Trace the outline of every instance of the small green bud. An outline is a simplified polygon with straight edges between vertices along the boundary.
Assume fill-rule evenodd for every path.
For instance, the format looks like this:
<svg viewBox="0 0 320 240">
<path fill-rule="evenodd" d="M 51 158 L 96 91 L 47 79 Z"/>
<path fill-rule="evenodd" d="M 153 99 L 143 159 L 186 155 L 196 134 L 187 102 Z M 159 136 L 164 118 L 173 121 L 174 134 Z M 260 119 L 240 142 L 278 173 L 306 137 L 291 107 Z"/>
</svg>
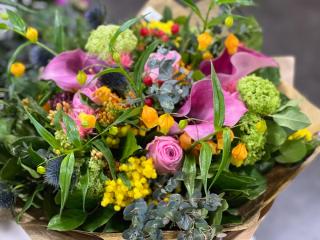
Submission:
<svg viewBox="0 0 320 240">
<path fill-rule="evenodd" d="M 180 129 L 184 129 L 188 124 L 188 120 L 184 119 L 185 120 L 180 120 L 179 123 L 179 127 Z"/>
<path fill-rule="evenodd" d="M 5 12 L 1 13 L 0 14 L 0 18 L 5 21 L 7 21 L 9 18 L 8 14 Z"/>
<path fill-rule="evenodd" d="M 42 166 L 38 166 L 37 168 L 37 172 L 42 175 L 46 173 L 46 168 Z"/>
<path fill-rule="evenodd" d="M 76 77 L 78 82 L 80 85 L 84 85 L 86 83 L 87 79 L 87 75 L 84 71 L 80 70 L 77 75 L 77 77 Z"/>
<path fill-rule="evenodd" d="M 120 61 L 120 54 L 118 52 L 114 52 L 112 56 L 113 60 L 117 63 L 121 62 Z"/>
<path fill-rule="evenodd" d="M 112 126 L 109 130 L 109 134 L 113 136 L 116 136 L 119 132 L 119 131 L 118 127 L 114 126 Z"/>
<path fill-rule="evenodd" d="M 122 127 L 121 128 L 119 132 L 119 136 L 122 137 L 126 136 L 128 132 L 130 129 L 130 125 L 126 125 Z"/>
<path fill-rule="evenodd" d="M 231 28 L 233 26 L 234 22 L 234 20 L 233 16 L 230 16 L 226 17 L 225 21 L 225 25 L 229 28 Z"/>
</svg>

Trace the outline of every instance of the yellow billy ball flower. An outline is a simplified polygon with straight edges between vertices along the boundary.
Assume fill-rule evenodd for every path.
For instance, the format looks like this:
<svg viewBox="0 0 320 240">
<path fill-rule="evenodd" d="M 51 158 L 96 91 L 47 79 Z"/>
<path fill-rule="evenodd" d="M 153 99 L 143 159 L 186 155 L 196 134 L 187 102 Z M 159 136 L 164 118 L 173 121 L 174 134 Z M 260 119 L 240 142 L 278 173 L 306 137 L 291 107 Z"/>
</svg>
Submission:
<svg viewBox="0 0 320 240">
<path fill-rule="evenodd" d="M 25 36 L 30 42 L 35 43 L 38 41 L 38 33 L 37 29 L 36 29 L 32 27 L 28 27 L 26 31 Z"/>
<path fill-rule="evenodd" d="M 162 115 L 159 118 L 159 122 L 160 132 L 164 134 L 167 134 L 171 128 L 174 124 L 174 120 L 173 118 L 170 114 L 166 113 Z"/>
<path fill-rule="evenodd" d="M 83 113 L 80 113 L 78 117 L 80 121 L 82 126 L 85 128 L 94 128 L 96 123 L 96 117 L 94 115 L 88 114 L 81 112 Z"/>
<path fill-rule="evenodd" d="M 153 108 L 146 105 L 143 108 L 141 116 L 141 120 L 142 120 L 146 127 L 150 129 L 156 127 L 158 125 L 158 121 L 159 119 L 157 111 Z"/>
<path fill-rule="evenodd" d="M 259 121 L 256 125 L 256 128 L 259 133 L 264 134 L 266 132 L 267 128 L 266 121 L 262 119 L 263 120 Z"/>
<path fill-rule="evenodd" d="M 37 168 L 37 172 L 42 175 L 46 173 L 46 168 L 42 166 L 38 166 Z"/>
<path fill-rule="evenodd" d="M 205 51 L 213 42 L 213 38 L 211 34 L 207 32 L 205 32 L 203 33 L 199 35 L 198 35 L 197 39 L 198 43 L 198 50 L 203 51 Z"/>
<path fill-rule="evenodd" d="M 233 16 L 228 16 L 227 18 L 226 16 L 225 22 L 224 22 L 227 27 L 230 28 L 232 27 L 234 23 L 234 19 Z"/>
<path fill-rule="evenodd" d="M 12 64 L 10 68 L 10 72 L 16 77 L 20 77 L 24 75 L 26 68 L 24 64 L 20 62 L 16 62 Z"/>
<path fill-rule="evenodd" d="M 301 129 L 295 132 L 288 137 L 289 140 L 294 140 L 303 139 L 303 138 L 307 141 L 311 141 L 312 139 L 312 134 L 309 130 L 305 128 L 306 129 Z"/>
<path fill-rule="evenodd" d="M 237 167 L 239 167 L 243 164 L 245 159 L 247 158 L 248 154 L 248 152 L 244 143 L 240 143 L 235 147 L 233 148 L 232 153 L 232 158 L 231 163 Z"/>
</svg>

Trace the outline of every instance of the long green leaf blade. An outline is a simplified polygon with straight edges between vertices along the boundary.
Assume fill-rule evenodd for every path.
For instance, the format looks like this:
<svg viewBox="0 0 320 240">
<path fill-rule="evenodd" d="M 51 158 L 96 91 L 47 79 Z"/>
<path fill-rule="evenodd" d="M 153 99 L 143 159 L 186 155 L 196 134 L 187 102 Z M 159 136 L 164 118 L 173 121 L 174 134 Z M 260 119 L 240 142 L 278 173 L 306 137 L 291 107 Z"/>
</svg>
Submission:
<svg viewBox="0 0 320 240">
<path fill-rule="evenodd" d="M 220 82 L 214 68 L 213 64 L 211 62 L 211 76 L 213 93 L 213 97 L 214 115 L 214 125 L 215 131 L 219 131 L 223 126 L 224 125 L 225 109 L 224 97 L 221 86 Z"/>
<path fill-rule="evenodd" d="M 186 188 L 189 196 L 191 199 L 194 193 L 195 184 L 196 174 L 196 164 L 195 157 L 192 155 L 186 155 L 185 157 L 184 164 L 182 170 L 184 182 Z"/>
<path fill-rule="evenodd" d="M 17 220 L 17 222 L 19 222 L 22 216 L 32 205 L 33 201 L 35 197 L 39 192 L 43 190 L 43 185 L 38 185 L 35 190 L 30 196 L 26 202 L 22 209 L 19 213 L 16 218 Z"/>
<path fill-rule="evenodd" d="M 204 21 L 204 19 L 199 8 L 198 7 L 194 2 L 193 0 L 183 0 L 183 3 L 189 7 L 190 7 L 193 12 L 203 21 Z"/>
<path fill-rule="evenodd" d="M 30 120 L 36 129 L 39 135 L 51 146 L 55 149 L 59 149 L 60 148 L 60 144 L 56 138 L 45 128 L 26 110 L 26 112 Z"/>
<path fill-rule="evenodd" d="M 111 150 L 106 146 L 102 140 L 97 140 L 93 142 L 93 144 L 98 150 L 102 152 L 108 163 L 109 168 L 111 173 L 112 178 L 115 179 L 116 179 L 116 172 L 115 165 L 116 167 L 115 161 L 112 154 Z"/>
<path fill-rule="evenodd" d="M 210 169 L 212 158 L 212 150 L 209 144 L 205 142 L 202 142 L 201 145 L 202 145 L 200 151 L 199 161 L 201 177 L 206 195 L 208 195 L 208 190 L 207 186 L 209 167 Z"/>
<path fill-rule="evenodd" d="M 228 129 L 223 129 L 223 148 L 222 159 L 218 168 L 218 170 L 214 178 L 211 183 L 210 187 L 208 188 L 210 189 L 219 177 L 223 170 L 225 170 L 228 166 L 230 162 L 231 143 L 231 133 L 230 129 L 226 128 Z"/>
<path fill-rule="evenodd" d="M 67 113 L 62 112 L 62 121 L 63 119 L 64 126 L 66 129 L 66 134 L 68 139 L 74 146 L 79 147 L 81 146 L 81 140 L 79 132 L 76 124 L 72 118 L 71 120 L 71 117 L 66 114 Z"/>
<path fill-rule="evenodd" d="M 61 164 L 59 178 L 59 182 L 61 193 L 61 199 L 60 216 L 62 213 L 67 200 L 69 194 L 74 168 L 75 160 L 74 153 L 70 153 L 72 154 L 69 154 L 63 159 Z"/>
<path fill-rule="evenodd" d="M 54 23 L 55 23 L 54 27 L 55 47 L 56 52 L 58 52 L 59 53 L 64 51 L 65 49 L 65 37 L 64 28 L 61 15 L 60 14 L 58 10 L 56 10 L 55 15 L 55 19 Z"/>
</svg>

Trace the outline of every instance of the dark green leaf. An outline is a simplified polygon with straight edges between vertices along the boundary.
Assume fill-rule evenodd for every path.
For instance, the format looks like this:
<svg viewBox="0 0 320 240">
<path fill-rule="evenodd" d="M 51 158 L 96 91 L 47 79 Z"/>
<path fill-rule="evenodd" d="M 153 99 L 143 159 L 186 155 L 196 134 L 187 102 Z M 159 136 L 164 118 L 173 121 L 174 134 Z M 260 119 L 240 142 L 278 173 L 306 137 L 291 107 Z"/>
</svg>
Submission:
<svg viewBox="0 0 320 240">
<path fill-rule="evenodd" d="M 261 77 L 265 79 L 267 79 L 273 83 L 273 84 L 278 85 L 280 84 L 280 69 L 278 68 L 264 68 L 255 72 L 256 75 Z"/>
<path fill-rule="evenodd" d="M 211 163 L 212 157 L 212 150 L 209 144 L 205 142 L 202 142 L 201 144 L 201 148 L 200 152 L 199 161 L 201 177 L 206 195 L 208 195 L 208 188 L 207 186 L 208 174 Z"/>
<path fill-rule="evenodd" d="M 64 51 L 65 47 L 64 48 L 65 42 L 65 36 L 63 24 L 61 16 L 58 10 L 56 10 L 55 15 L 54 35 L 55 39 L 55 50 L 59 53 Z"/>
<path fill-rule="evenodd" d="M 195 184 L 196 174 L 196 164 L 195 157 L 192 155 L 185 155 L 184 163 L 183 166 L 182 171 L 183 175 L 184 183 L 188 192 L 189 197 L 192 198 L 192 197 L 194 193 Z"/>
<path fill-rule="evenodd" d="M 109 169 L 111 173 L 113 179 L 116 179 L 116 172 L 115 165 L 115 161 L 112 154 L 111 150 L 106 146 L 102 140 L 95 140 L 93 143 L 94 146 L 97 147 L 98 150 L 102 152 L 108 163 Z"/>
<path fill-rule="evenodd" d="M 307 153 L 307 149 L 306 145 L 303 141 L 300 140 L 296 141 L 288 141 L 280 147 L 281 156 L 276 157 L 276 161 L 283 164 L 294 163 L 296 163 L 303 160 L 305 157 Z"/>
<path fill-rule="evenodd" d="M 163 15 L 162 13 L 163 16 L 162 21 L 166 22 L 170 20 L 172 20 L 173 16 L 171 8 L 167 6 L 166 5 L 163 11 Z"/>
<path fill-rule="evenodd" d="M 33 178 L 38 179 L 41 177 L 35 170 L 22 163 L 19 164 L 23 167 L 21 168 L 23 168 L 27 171 L 29 172 L 29 173 Z"/>
<path fill-rule="evenodd" d="M 223 148 L 222 159 L 219 165 L 218 170 L 209 188 L 210 189 L 219 177 L 223 170 L 225 170 L 228 166 L 230 162 L 231 141 L 231 136 L 230 129 L 223 129 Z"/>
<path fill-rule="evenodd" d="M 144 67 L 150 55 L 156 48 L 160 43 L 160 41 L 158 40 L 156 40 L 149 45 L 141 55 L 136 64 L 134 68 L 134 76 L 135 82 L 138 87 L 139 93 L 141 93 L 142 89 L 142 75 L 144 71 Z"/>
<path fill-rule="evenodd" d="M 39 135 L 54 148 L 57 149 L 61 148 L 60 147 L 60 144 L 56 138 L 46 129 L 26 110 L 26 112 L 30 120 L 36 129 Z"/>
<path fill-rule="evenodd" d="M 277 124 L 283 127 L 286 127 L 292 130 L 297 130 L 305 128 L 309 126 L 310 125 L 310 121 L 307 116 L 298 109 L 296 108 L 290 107 L 278 113 L 272 115 L 272 117 Z"/>
<path fill-rule="evenodd" d="M 24 21 L 16 12 L 9 10 L 7 10 L 8 17 L 10 22 L 13 26 L 13 28 L 20 32 L 24 33 L 26 29 L 26 25 Z"/>
<path fill-rule="evenodd" d="M 269 121 L 267 123 L 267 143 L 277 146 L 279 146 L 283 144 L 285 142 L 287 138 L 287 134 L 285 130 L 276 123 Z"/>
<path fill-rule="evenodd" d="M 214 68 L 213 64 L 211 62 L 211 75 L 213 94 L 214 117 L 214 127 L 216 131 L 218 131 L 223 127 L 225 114 L 225 108 L 224 97 L 221 86 L 220 82 Z"/>
<path fill-rule="evenodd" d="M 182 0 L 184 4 L 188 6 L 204 23 L 204 19 L 199 8 L 198 7 L 194 2 L 193 0 Z"/>
<path fill-rule="evenodd" d="M 131 156 L 134 152 L 142 148 L 137 144 L 137 142 L 136 138 L 132 131 L 129 131 L 127 135 L 123 151 L 122 152 L 122 156 L 120 160 L 121 161 L 122 161 L 126 159 Z"/>
<path fill-rule="evenodd" d="M 3 166 L 2 167 L 0 171 L 0 179 L 5 180 L 10 180 L 14 179 L 18 172 L 19 172 L 20 168 L 20 167 L 18 164 L 18 159 L 16 158 L 9 158 L 8 160 L 7 158 L 5 165 Z"/>
<path fill-rule="evenodd" d="M 34 192 L 30 196 L 26 202 L 22 209 L 19 213 L 16 218 L 17 220 L 17 222 L 19 222 L 23 214 L 32 206 L 34 199 L 37 194 L 43 190 L 43 185 L 39 184 L 36 188 Z"/>
<path fill-rule="evenodd" d="M 118 174 L 119 177 L 128 188 L 131 188 L 131 183 L 128 177 L 125 173 L 121 172 Z"/>
<path fill-rule="evenodd" d="M 88 218 L 86 222 L 82 227 L 85 231 L 92 232 L 96 230 L 98 228 L 104 225 L 109 222 L 112 217 L 115 213 L 113 207 L 109 206 L 110 207 L 102 208 L 101 210 L 101 208 L 96 211 L 91 215 Z"/>
<path fill-rule="evenodd" d="M 61 164 L 59 178 L 59 184 L 61 192 L 61 200 L 60 215 L 61 215 L 68 197 L 70 189 L 72 177 L 74 169 L 75 160 L 74 155 L 74 153 L 70 153 L 63 159 Z"/>
<path fill-rule="evenodd" d="M 28 149 L 28 153 L 30 158 L 32 161 L 32 166 L 36 167 L 44 163 L 45 161 L 46 160 L 35 151 L 33 149 L 31 145 Z"/>
<path fill-rule="evenodd" d="M 79 132 L 76 124 L 73 119 L 71 119 L 67 114 L 63 112 L 62 115 L 63 122 L 66 129 L 66 134 L 68 139 L 74 146 L 79 147 L 81 146 L 81 140 Z"/>
<path fill-rule="evenodd" d="M 64 211 L 61 215 L 56 215 L 52 218 L 51 219 L 48 224 L 48 229 L 52 230 L 61 231 L 70 231 L 75 229 L 82 225 L 85 221 L 87 216 L 88 215 L 81 210 L 75 209 L 69 209 Z"/>
</svg>

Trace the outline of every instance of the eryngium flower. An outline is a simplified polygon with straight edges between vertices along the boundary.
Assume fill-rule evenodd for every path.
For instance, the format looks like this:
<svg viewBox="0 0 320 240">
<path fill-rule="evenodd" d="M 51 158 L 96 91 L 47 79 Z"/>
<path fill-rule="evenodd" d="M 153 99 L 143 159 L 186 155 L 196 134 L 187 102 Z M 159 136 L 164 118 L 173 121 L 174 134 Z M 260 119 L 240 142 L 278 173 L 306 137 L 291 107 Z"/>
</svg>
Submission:
<svg viewBox="0 0 320 240">
<path fill-rule="evenodd" d="M 100 79 L 100 83 L 102 86 L 105 85 L 111 89 L 114 92 L 120 96 L 123 97 L 125 96 L 125 93 L 127 89 L 128 85 L 127 78 L 126 80 L 125 76 L 120 73 L 110 73 L 103 75 Z"/>
<path fill-rule="evenodd" d="M 33 66 L 42 67 L 47 65 L 49 61 L 50 60 L 54 57 L 51 53 L 44 49 L 37 46 L 33 46 L 30 51 L 29 54 L 29 59 Z"/>
<path fill-rule="evenodd" d="M 92 28 L 94 29 L 103 24 L 106 18 L 106 10 L 103 4 L 101 3 L 102 4 L 97 4 L 93 6 L 88 10 L 86 11 L 85 16 L 86 19 L 91 27 Z"/>
<path fill-rule="evenodd" d="M 0 208 L 8 209 L 13 205 L 14 201 L 14 195 L 10 189 L 7 184 L 0 182 Z"/>
<path fill-rule="evenodd" d="M 52 186 L 57 189 L 59 188 L 59 181 L 60 169 L 63 158 L 64 157 L 59 157 L 48 161 L 47 163 L 45 176 L 44 177 L 45 181 L 47 184 Z M 71 186 L 75 186 L 74 185 L 76 181 L 76 175 L 74 171 L 73 173 L 71 182 Z"/>
</svg>

